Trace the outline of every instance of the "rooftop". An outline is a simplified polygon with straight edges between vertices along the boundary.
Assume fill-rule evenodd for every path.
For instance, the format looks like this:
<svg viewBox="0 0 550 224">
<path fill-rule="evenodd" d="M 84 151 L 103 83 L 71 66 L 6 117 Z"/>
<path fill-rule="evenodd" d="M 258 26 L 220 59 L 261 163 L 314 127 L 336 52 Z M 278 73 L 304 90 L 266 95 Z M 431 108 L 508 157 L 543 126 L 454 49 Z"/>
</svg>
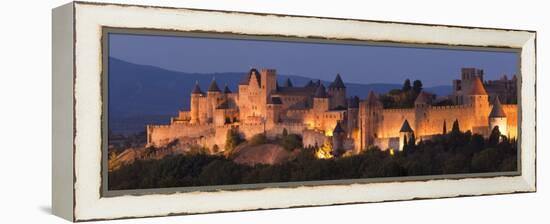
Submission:
<svg viewBox="0 0 550 224">
<path fill-rule="evenodd" d="M 408 121 L 406 120 L 405 120 L 400 130 L 400 132 L 413 132 L 412 128 L 410 126 Z"/>
</svg>

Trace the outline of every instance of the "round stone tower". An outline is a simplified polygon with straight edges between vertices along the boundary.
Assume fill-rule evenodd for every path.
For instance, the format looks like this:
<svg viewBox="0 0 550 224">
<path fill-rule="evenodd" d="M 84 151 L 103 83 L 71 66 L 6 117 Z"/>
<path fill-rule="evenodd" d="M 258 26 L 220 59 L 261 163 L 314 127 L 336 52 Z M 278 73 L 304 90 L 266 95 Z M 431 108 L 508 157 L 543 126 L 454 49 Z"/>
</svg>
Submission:
<svg viewBox="0 0 550 224">
<path fill-rule="evenodd" d="M 414 141 L 414 139 L 412 139 L 413 133 L 413 131 L 409 124 L 407 120 L 405 120 L 400 130 L 399 141 L 399 151 L 401 151 L 404 149 L 405 145 L 405 144 L 409 144 L 410 141 Z"/>
<path fill-rule="evenodd" d="M 333 109 L 345 109 L 346 107 L 346 88 L 339 74 L 338 73 L 334 81 L 329 85 L 328 90 L 328 94 L 330 98 L 330 108 Z"/>
<path fill-rule="evenodd" d="M 468 98 L 468 102 L 473 108 L 473 120 L 472 131 L 475 133 L 487 135 L 489 133 L 483 133 L 486 131 L 488 122 L 488 116 L 490 112 L 489 102 L 488 95 L 479 77 L 474 77 L 472 81 L 470 92 Z"/>
<path fill-rule="evenodd" d="M 345 134 L 346 136 L 345 130 L 341 127 L 340 122 L 337 122 L 337 123 L 333 131 L 332 142 L 333 144 L 332 155 L 336 157 L 341 155 L 344 151 L 344 144 Z"/>
<path fill-rule="evenodd" d="M 503 109 L 499 99 L 497 96 L 494 103 L 493 102 L 493 107 L 489 115 L 489 128 L 488 133 L 491 133 L 494 128 L 498 126 L 499 130 L 502 135 L 508 136 L 507 119 L 507 117 Z"/>
<path fill-rule="evenodd" d="M 213 79 L 207 91 L 207 100 L 208 108 L 207 117 L 208 121 L 206 122 L 210 123 L 213 121 L 214 113 L 215 110 L 218 105 L 218 104 L 221 99 L 221 91 L 218 86 L 215 80 L 216 79 Z"/>
<path fill-rule="evenodd" d="M 317 89 L 314 96 L 313 103 L 313 107 L 315 111 L 320 112 L 324 112 L 329 110 L 329 101 L 325 88 L 323 84 L 320 84 Z"/>
<path fill-rule="evenodd" d="M 191 94 L 191 103 L 190 108 L 191 114 L 191 118 L 190 122 L 194 124 L 195 123 L 200 123 L 199 116 L 199 105 L 200 97 L 202 97 L 205 95 L 204 94 L 200 88 L 198 81 L 196 82 Z"/>
</svg>

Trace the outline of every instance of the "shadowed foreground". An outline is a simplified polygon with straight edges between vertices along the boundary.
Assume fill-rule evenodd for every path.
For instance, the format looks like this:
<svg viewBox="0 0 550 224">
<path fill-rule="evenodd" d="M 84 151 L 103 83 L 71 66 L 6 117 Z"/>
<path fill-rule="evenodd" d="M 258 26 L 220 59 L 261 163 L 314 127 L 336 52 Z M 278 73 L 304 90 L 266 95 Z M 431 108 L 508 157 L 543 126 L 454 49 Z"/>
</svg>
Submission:
<svg viewBox="0 0 550 224">
<path fill-rule="evenodd" d="M 315 149 L 308 148 L 296 149 L 296 156 L 286 162 L 273 165 L 257 164 L 252 166 L 236 163 L 233 159 L 221 155 L 191 154 L 183 154 L 171 155 L 159 160 L 138 160 L 109 173 L 109 190 L 137 189 L 240 184 L 303 181 L 363 178 L 411 176 L 516 171 L 517 167 L 517 142 L 494 133 L 487 139 L 475 134 L 454 131 L 448 134 L 436 136 L 433 140 L 422 141 L 415 145 L 407 145 L 402 152 L 391 153 L 374 147 L 356 155 L 331 159 L 317 159 L 314 155 Z"/>
</svg>

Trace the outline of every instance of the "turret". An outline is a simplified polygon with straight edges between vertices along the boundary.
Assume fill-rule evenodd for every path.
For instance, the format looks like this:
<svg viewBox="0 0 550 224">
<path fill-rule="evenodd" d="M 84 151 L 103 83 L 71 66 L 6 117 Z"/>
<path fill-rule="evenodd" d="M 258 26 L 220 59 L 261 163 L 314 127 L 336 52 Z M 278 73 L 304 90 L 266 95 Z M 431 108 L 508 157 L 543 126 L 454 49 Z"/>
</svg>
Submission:
<svg viewBox="0 0 550 224">
<path fill-rule="evenodd" d="M 214 114 L 214 112 L 221 100 L 222 100 L 220 96 L 221 95 L 221 91 L 218 86 L 214 78 L 211 82 L 207 91 L 207 102 L 208 110 L 207 115 L 208 123 L 212 122 Z"/>
<path fill-rule="evenodd" d="M 499 99 L 497 95 L 491 111 L 489 115 L 489 128 L 488 133 L 492 133 L 491 132 L 494 128 L 498 126 L 499 130 L 502 135 L 508 136 L 507 121 L 507 117 L 503 109 Z"/>
<path fill-rule="evenodd" d="M 329 109 L 329 101 L 328 96 L 326 92 L 325 88 L 323 84 L 320 84 L 317 88 L 317 89 L 314 96 L 313 103 L 313 107 L 315 111 L 321 112 L 328 111 Z"/>
<path fill-rule="evenodd" d="M 260 76 L 261 74 L 260 83 L 261 83 L 260 88 L 264 90 L 263 91 L 265 95 L 265 97 L 269 97 L 269 96 L 272 91 L 276 90 L 276 83 L 277 85 L 276 76 L 276 70 L 274 69 L 261 69 Z"/>
<path fill-rule="evenodd" d="M 479 77 L 474 77 L 468 97 L 468 102 L 473 108 L 473 124 L 477 125 L 471 128 L 473 132 L 479 134 L 489 134 L 485 133 L 488 122 L 488 114 L 490 113 L 490 109 L 489 104 L 488 95 Z"/>
<path fill-rule="evenodd" d="M 202 97 L 205 95 L 204 94 L 200 88 L 198 81 L 196 82 L 191 94 L 191 103 L 190 107 L 191 115 L 191 123 L 199 123 L 199 105 L 200 97 Z"/>
<path fill-rule="evenodd" d="M 399 151 L 402 151 L 404 148 L 405 144 L 409 144 L 414 143 L 415 139 L 413 137 L 414 133 L 408 121 L 406 120 L 405 120 L 400 130 L 399 144 Z"/>
<path fill-rule="evenodd" d="M 342 80 L 340 74 L 337 74 L 337 75 L 334 81 L 329 85 L 328 90 L 328 94 L 330 98 L 330 108 L 333 109 L 342 109 L 346 108 L 346 88 L 343 81 Z"/>
<path fill-rule="evenodd" d="M 488 102 L 488 95 L 479 77 L 474 77 L 472 81 L 471 88 L 468 94 L 467 100 L 468 99 L 467 103 L 472 104 L 478 104 L 483 103 L 487 104 Z"/>
<path fill-rule="evenodd" d="M 344 129 L 341 127 L 340 122 L 337 122 L 335 127 L 333 131 L 332 142 L 333 144 L 332 155 L 336 157 L 337 156 L 341 155 L 343 153 L 344 149 L 343 145 L 345 137 L 346 134 Z"/>
</svg>

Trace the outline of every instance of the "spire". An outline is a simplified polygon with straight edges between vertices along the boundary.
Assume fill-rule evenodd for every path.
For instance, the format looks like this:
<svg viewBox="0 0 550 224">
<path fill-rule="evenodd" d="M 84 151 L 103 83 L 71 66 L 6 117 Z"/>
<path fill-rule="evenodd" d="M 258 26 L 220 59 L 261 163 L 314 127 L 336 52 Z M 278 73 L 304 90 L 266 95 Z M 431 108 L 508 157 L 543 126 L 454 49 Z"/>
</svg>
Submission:
<svg viewBox="0 0 550 224">
<path fill-rule="evenodd" d="M 290 79 L 291 78 L 287 78 L 286 83 L 285 81 L 285 86 L 288 87 L 293 87 L 293 85 Z"/>
<path fill-rule="evenodd" d="M 204 94 L 200 88 L 198 81 L 197 80 L 192 91 L 192 94 Z"/>
<path fill-rule="evenodd" d="M 493 107 L 490 113 L 489 117 L 492 118 L 502 117 L 506 117 L 506 115 L 503 109 L 499 99 L 498 96 L 497 96 L 494 103 L 493 102 Z"/>
<path fill-rule="evenodd" d="M 232 93 L 232 92 L 229 88 L 227 84 L 225 84 L 224 91 L 222 91 L 226 94 Z"/>
<path fill-rule="evenodd" d="M 304 87 L 314 87 L 315 86 L 312 80 L 309 80 L 305 85 Z"/>
<path fill-rule="evenodd" d="M 242 85 L 248 85 L 251 78 L 254 77 L 258 80 L 258 83 L 260 83 L 260 74 L 256 68 L 251 68 L 247 74 L 245 76 L 240 82 L 239 84 Z"/>
<path fill-rule="evenodd" d="M 314 97 L 317 98 L 327 98 L 327 96 L 324 85 L 322 84 L 320 84 L 315 93 Z"/>
<path fill-rule="evenodd" d="M 329 88 L 346 88 L 340 76 L 340 74 L 337 74 L 336 78 L 335 79 L 329 86 Z"/>
<path fill-rule="evenodd" d="M 408 121 L 406 120 L 405 120 L 400 130 L 400 132 L 407 132 L 405 133 L 413 132 L 412 128 L 410 126 Z"/>
<path fill-rule="evenodd" d="M 220 90 L 215 80 L 215 78 L 213 78 L 208 89 L 208 92 L 220 92 Z"/>
<path fill-rule="evenodd" d="M 481 82 L 480 78 L 476 76 L 472 81 L 472 87 L 471 85 L 470 95 L 487 95 L 487 92 L 486 92 L 482 82 Z"/>
<path fill-rule="evenodd" d="M 344 129 L 341 127 L 340 122 L 337 122 L 335 127 L 333 131 L 333 134 L 341 133 L 345 133 Z"/>
</svg>

